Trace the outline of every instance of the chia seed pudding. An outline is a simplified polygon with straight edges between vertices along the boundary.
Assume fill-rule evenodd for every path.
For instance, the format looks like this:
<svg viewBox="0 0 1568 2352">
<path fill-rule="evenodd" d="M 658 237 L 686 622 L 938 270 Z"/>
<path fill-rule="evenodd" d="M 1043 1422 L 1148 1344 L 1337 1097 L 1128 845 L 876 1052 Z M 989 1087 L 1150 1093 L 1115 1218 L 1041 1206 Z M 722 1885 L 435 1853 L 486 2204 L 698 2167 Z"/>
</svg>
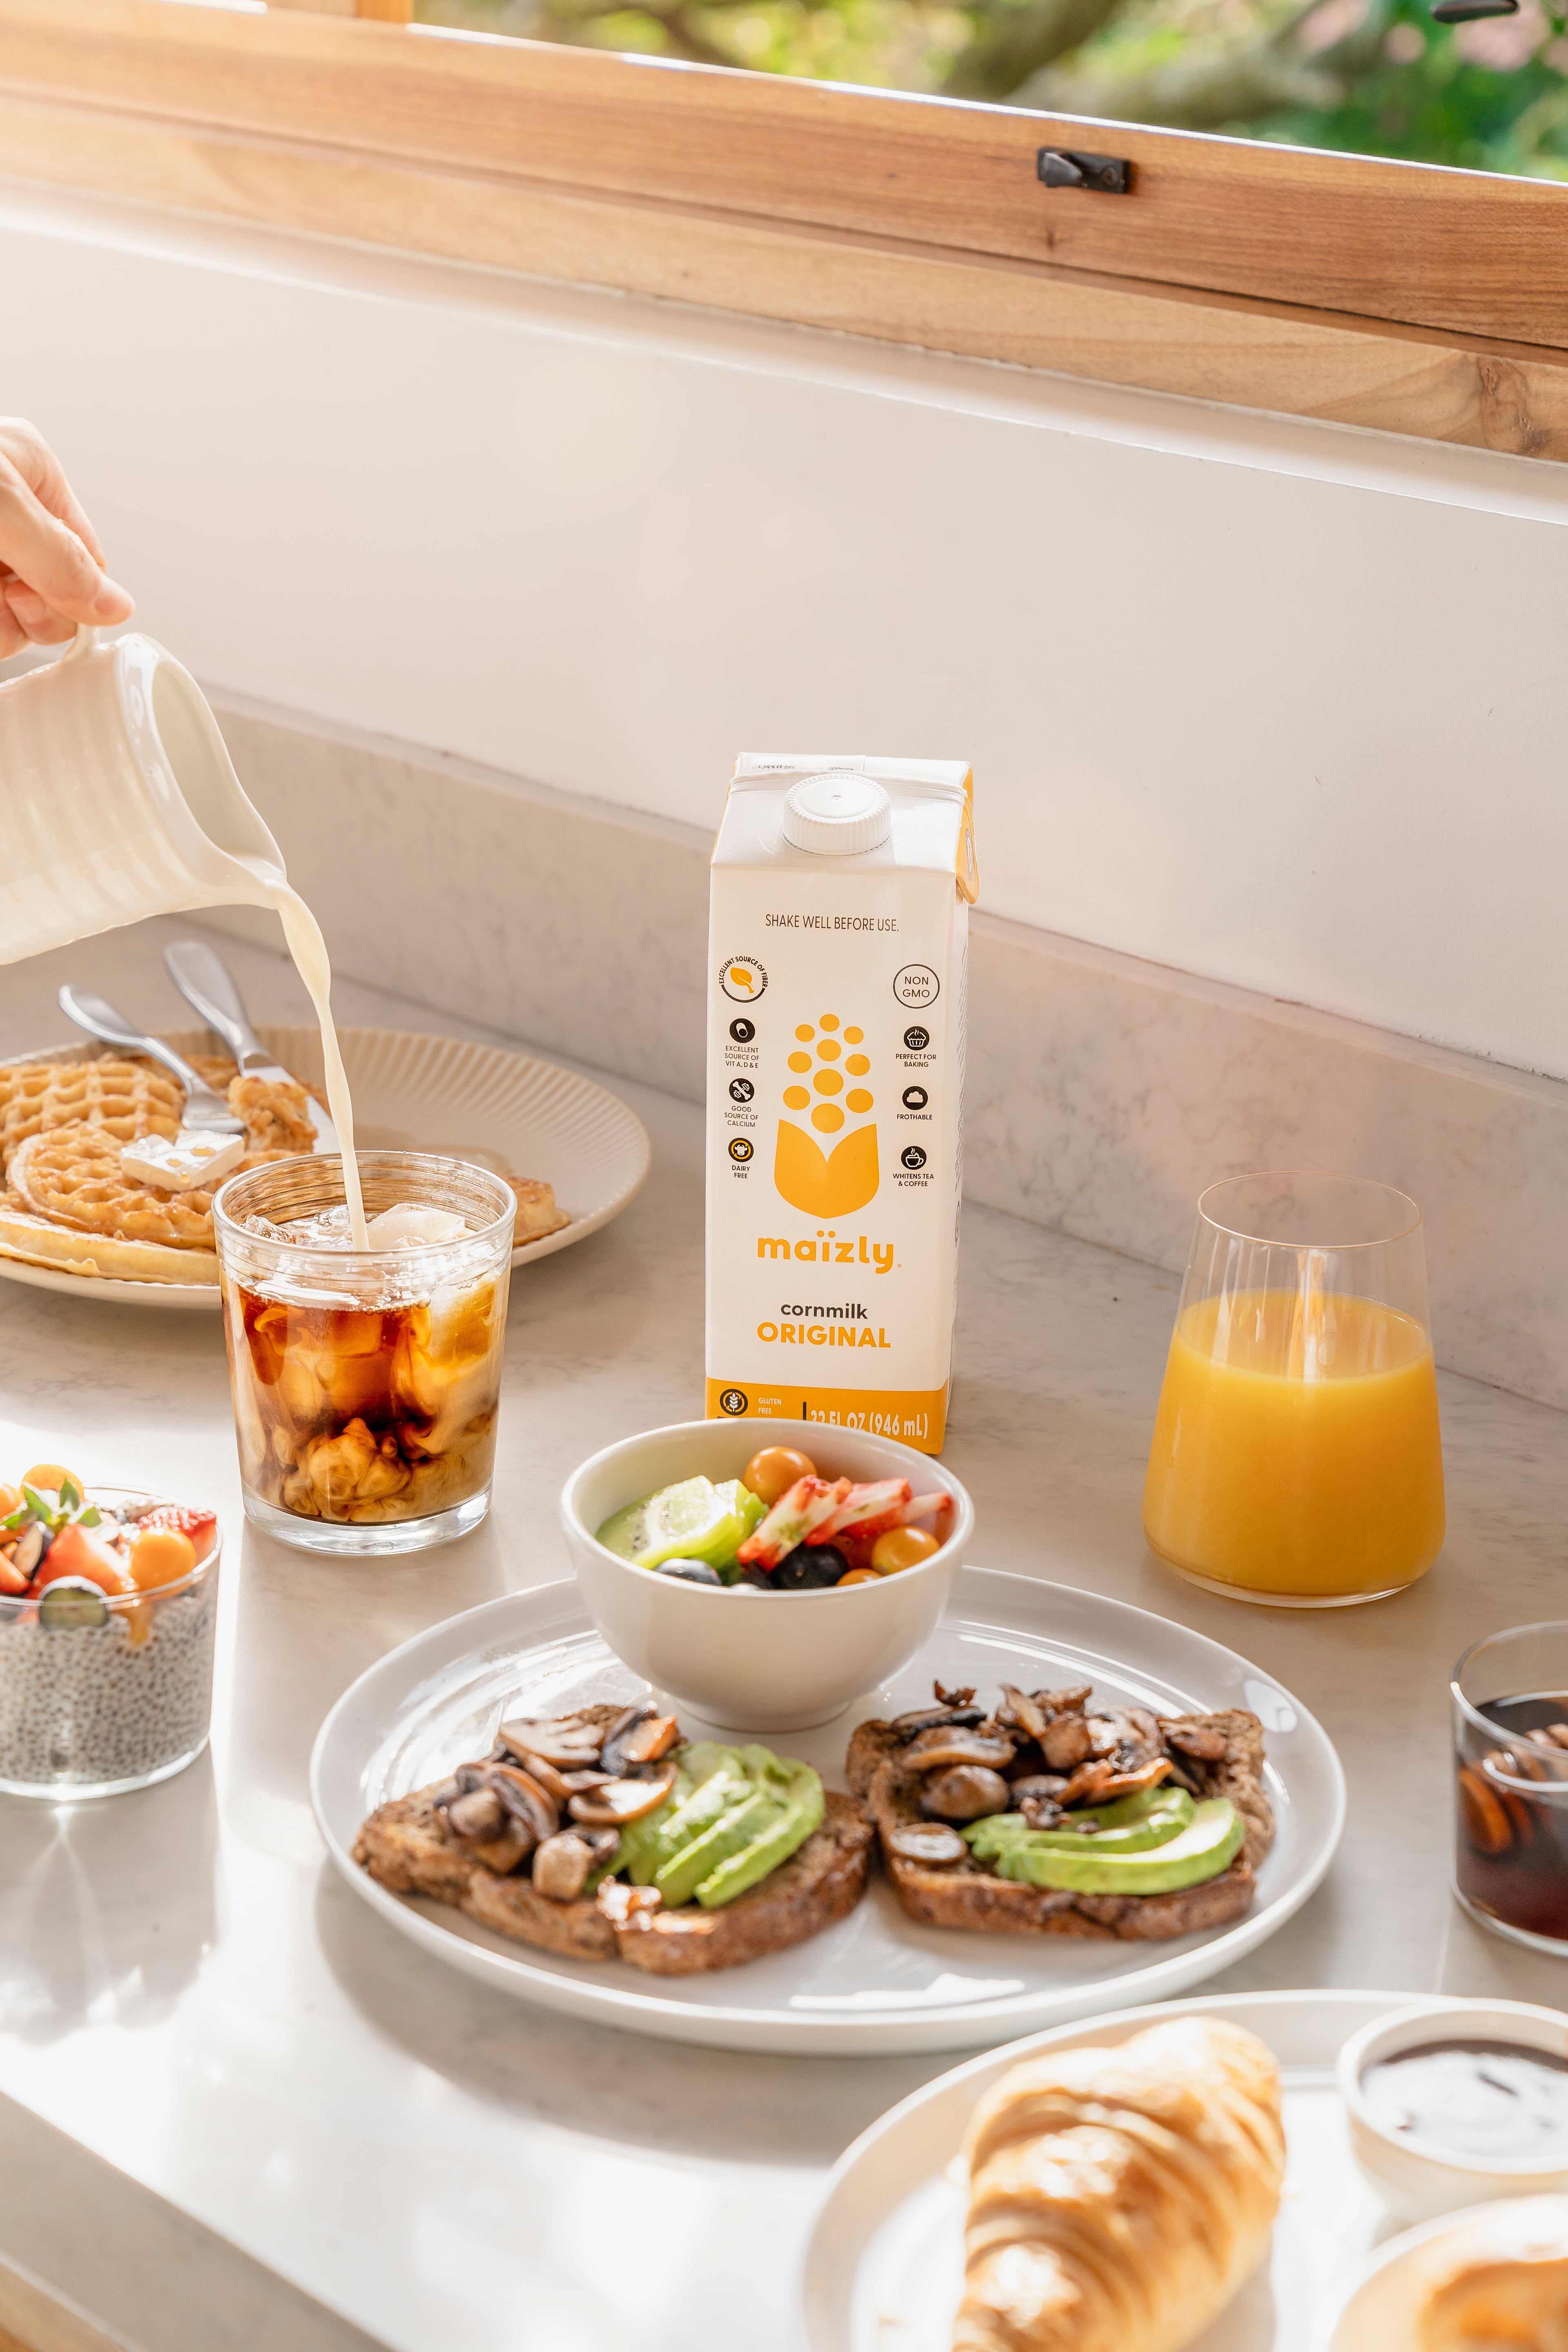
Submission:
<svg viewBox="0 0 1568 2352">
<path fill-rule="evenodd" d="M 176 1582 L 126 1597 L 104 1597 L 100 1622 L 50 1622 L 36 1599 L 0 1598 L 0 1791 L 50 1797 L 114 1794 L 168 1777 L 194 1759 L 207 1740 L 211 1703 L 220 1547 L 216 1544 L 193 1570 Z M 104 1511 L 106 1533 L 116 1515 L 133 1526 L 152 1499 L 99 1494 L 93 1498 Z"/>
</svg>

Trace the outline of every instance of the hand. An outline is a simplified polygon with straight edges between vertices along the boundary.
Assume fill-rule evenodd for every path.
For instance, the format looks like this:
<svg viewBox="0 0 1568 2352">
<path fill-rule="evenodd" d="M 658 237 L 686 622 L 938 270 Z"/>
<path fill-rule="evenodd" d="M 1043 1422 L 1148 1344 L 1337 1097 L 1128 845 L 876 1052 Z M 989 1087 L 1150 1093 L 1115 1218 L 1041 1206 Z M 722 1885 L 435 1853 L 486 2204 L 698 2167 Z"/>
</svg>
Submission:
<svg viewBox="0 0 1568 2352">
<path fill-rule="evenodd" d="M 21 419 L 0 417 L 0 660 L 31 645 L 58 645 L 74 635 L 78 623 L 109 626 L 131 617 L 132 599 L 105 574 L 101 545 L 50 449 L 33 426 Z"/>
</svg>

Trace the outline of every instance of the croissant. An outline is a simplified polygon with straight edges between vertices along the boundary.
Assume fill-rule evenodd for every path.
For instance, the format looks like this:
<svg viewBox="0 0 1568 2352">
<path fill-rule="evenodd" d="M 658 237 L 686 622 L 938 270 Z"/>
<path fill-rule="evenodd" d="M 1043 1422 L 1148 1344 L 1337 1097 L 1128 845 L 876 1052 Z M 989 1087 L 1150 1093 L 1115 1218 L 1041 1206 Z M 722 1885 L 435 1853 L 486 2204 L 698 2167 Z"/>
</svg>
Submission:
<svg viewBox="0 0 1568 2352">
<path fill-rule="evenodd" d="M 966 2143 L 970 2184 L 964 2293 L 955 2328 L 952 2352 L 1178 2352 L 1220 2312 L 1262 2256 L 1279 2204 L 1285 2154 L 1278 2069 L 1268 2049 L 1246 2031 L 1198 2015 L 1156 2024 L 1120 2045 L 1047 2052 L 1011 2069 L 978 2105 Z"/>
<path fill-rule="evenodd" d="M 1548 2257 L 1469 2263 L 1428 2295 L 1420 2315 L 1422 2352 L 1568 2352 L 1568 2260 Z"/>
</svg>

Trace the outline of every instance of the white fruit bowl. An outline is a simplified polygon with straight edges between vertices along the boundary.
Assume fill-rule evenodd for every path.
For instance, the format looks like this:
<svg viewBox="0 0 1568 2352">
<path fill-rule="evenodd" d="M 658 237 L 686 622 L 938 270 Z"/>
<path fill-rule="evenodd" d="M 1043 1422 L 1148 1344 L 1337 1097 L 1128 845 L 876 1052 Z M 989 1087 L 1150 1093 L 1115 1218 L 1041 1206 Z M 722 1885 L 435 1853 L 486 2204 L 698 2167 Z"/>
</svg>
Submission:
<svg viewBox="0 0 1568 2352">
<path fill-rule="evenodd" d="M 973 1526 L 973 1507 L 963 1485 L 940 1464 L 891 1439 L 826 1426 L 700 1420 L 658 1429 L 608 1446 L 576 1469 L 562 1491 L 562 1520 L 585 1606 L 607 1644 L 636 1672 L 720 1728 L 762 1733 L 809 1727 L 831 1721 L 901 1669 L 930 1638 L 947 1601 Z M 704 1474 L 716 1483 L 739 1476 L 762 1446 L 799 1444 L 824 1476 L 868 1481 L 907 1476 L 916 1494 L 945 1490 L 954 1504 L 949 1538 L 931 1559 L 871 1583 L 784 1593 L 746 1592 L 686 1582 L 636 1567 L 597 1542 L 595 1532 L 616 1511 L 679 1480 Z"/>
</svg>

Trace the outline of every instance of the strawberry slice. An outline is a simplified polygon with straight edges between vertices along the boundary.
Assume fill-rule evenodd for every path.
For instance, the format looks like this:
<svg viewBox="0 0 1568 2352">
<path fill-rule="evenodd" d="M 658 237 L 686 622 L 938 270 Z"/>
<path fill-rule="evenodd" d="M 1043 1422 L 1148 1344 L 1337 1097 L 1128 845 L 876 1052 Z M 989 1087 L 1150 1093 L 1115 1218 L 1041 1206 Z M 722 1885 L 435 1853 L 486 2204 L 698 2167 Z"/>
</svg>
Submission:
<svg viewBox="0 0 1568 2352">
<path fill-rule="evenodd" d="M 748 1538 L 740 1546 L 737 1556 L 742 1566 L 755 1566 L 770 1571 L 846 1500 L 852 1486 L 847 1478 L 831 1482 L 814 1476 L 803 1476 L 784 1492 Z"/>
<path fill-rule="evenodd" d="M 809 1547 L 831 1543 L 840 1532 L 874 1521 L 885 1526 L 895 1523 L 891 1515 L 910 1500 L 912 1489 L 908 1479 L 900 1478 L 857 1484 L 831 1516 L 811 1531 L 805 1539 Z"/>
<path fill-rule="evenodd" d="M 898 1512 L 890 1524 L 900 1526 L 910 1526 L 930 1520 L 937 1523 L 937 1532 L 942 1519 L 953 1507 L 953 1499 L 950 1492 L 941 1491 L 911 1498 Z"/>
<path fill-rule="evenodd" d="M 217 1522 L 216 1512 L 187 1507 L 162 1506 L 137 1522 L 138 1529 L 163 1528 L 172 1529 L 185 1534 L 194 1545 L 196 1565 L 207 1557 L 215 1548 L 217 1538 Z"/>
</svg>

